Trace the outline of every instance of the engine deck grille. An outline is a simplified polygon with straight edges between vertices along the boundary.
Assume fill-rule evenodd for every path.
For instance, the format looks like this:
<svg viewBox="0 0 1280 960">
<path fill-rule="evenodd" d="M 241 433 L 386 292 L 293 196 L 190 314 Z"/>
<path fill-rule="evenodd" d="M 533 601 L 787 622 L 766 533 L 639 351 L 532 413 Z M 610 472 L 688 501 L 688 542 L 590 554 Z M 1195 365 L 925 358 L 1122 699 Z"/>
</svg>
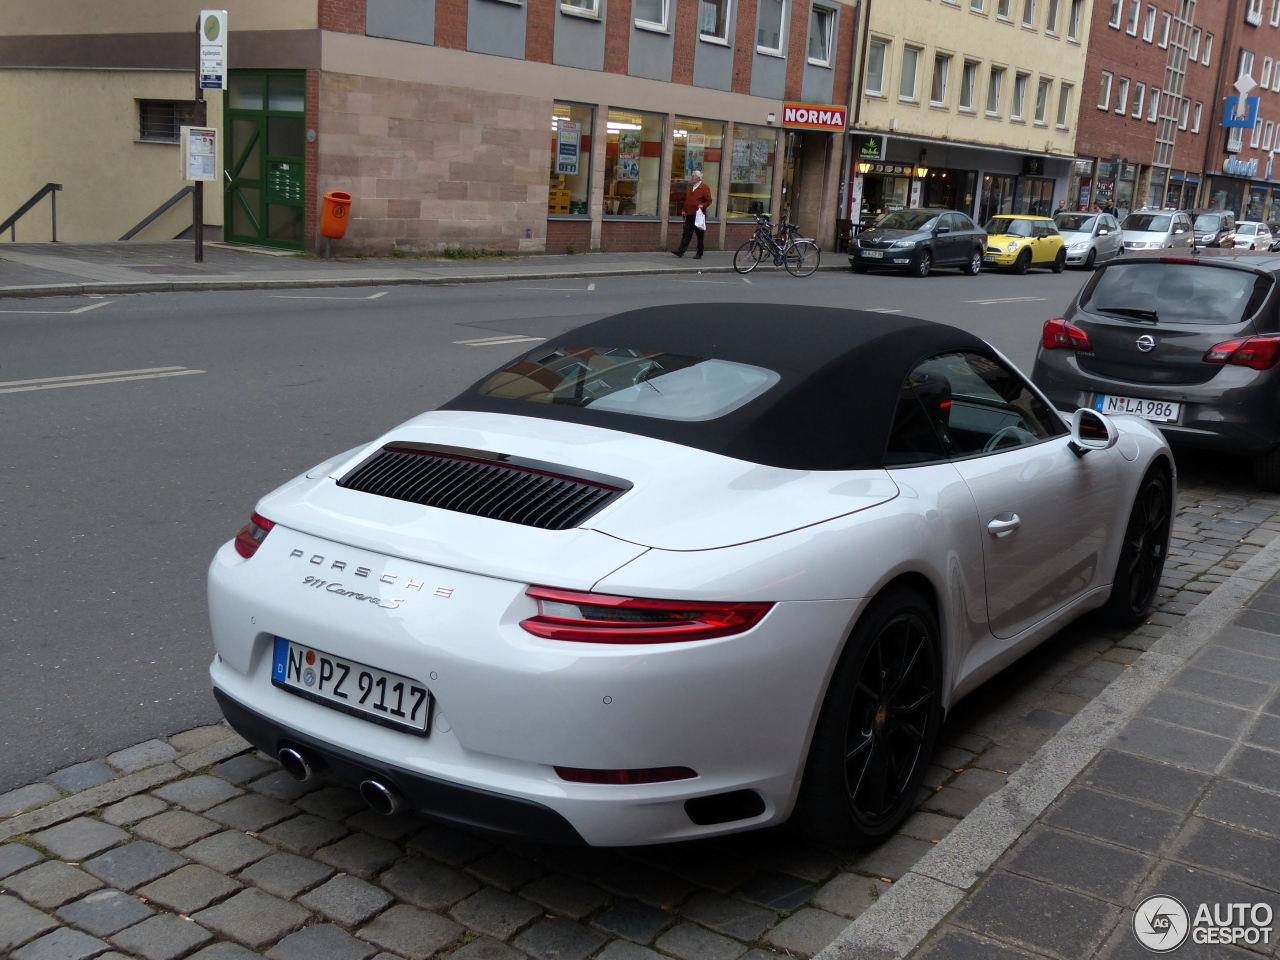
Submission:
<svg viewBox="0 0 1280 960">
<path fill-rule="evenodd" d="M 338 481 L 340 487 L 399 500 L 543 529 L 562 530 L 577 526 L 632 486 L 625 480 L 491 452 L 416 443 L 390 443 Z"/>
</svg>

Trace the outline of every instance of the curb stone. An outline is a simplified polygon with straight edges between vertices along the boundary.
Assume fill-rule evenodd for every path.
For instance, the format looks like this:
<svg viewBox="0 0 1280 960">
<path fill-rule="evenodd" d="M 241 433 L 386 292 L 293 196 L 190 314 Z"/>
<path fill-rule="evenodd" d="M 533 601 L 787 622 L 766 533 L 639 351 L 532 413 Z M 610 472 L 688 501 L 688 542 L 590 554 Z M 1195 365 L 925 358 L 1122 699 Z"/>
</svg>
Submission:
<svg viewBox="0 0 1280 960">
<path fill-rule="evenodd" d="M 828 946 L 813 960 L 903 960 L 963 900 L 971 888 L 1066 788 L 1128 719 L 1238 611 L 1241 605 L 1280 571 L 1280 543 L 1277 539 L 1232 574 L 1050 739 L 1002 788 L 989 796 Z"/>
</svg>

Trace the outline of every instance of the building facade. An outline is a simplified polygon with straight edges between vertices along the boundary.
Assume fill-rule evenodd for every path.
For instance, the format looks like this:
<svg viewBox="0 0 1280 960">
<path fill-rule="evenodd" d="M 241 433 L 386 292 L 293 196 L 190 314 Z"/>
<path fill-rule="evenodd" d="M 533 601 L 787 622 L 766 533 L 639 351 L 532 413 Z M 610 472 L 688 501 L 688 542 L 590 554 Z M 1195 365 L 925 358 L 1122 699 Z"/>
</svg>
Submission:
<svg viewBox="0 0 1280 960">
<path fill-rule="evenodd" d="M 709 214 L 709 246 L 735 246 L 753 227 L 753 214 L 789 212 L 813 236 L 833 238 L 844 159 L 843 110 L 848 101 L 856 25 L 855 8 L 840 0 L 276 0 L 224 0 L 229 12 L 229 88 L 209 98 L 208 123 L 222 134 L 221 178 L 206 200 L 206 224 L 221 225 L 228 241 L 316 249 L 319 200 L 327 190 L 347 191 L 353 198 L 350 226 L 335 253 L 429 253 L 450 247 L 531 252 L 658 249 L 675 245 L 690 170 L 700 167 L 715 199 Z M 10 11 L 0 49 L 0 111 L 6 129 L 37 129 L 38 137 L 0 142 L 0 216 L 19 205 L 46 181 L 61 181 L 60 236 L 66 239 L 115 239 L 180 187 L 176 127 L 191 122 L 198 3 L 145 0 L 108 8 L 80 0 L 54 7 L 29 0 L 2 0 Z M 190 206 L 178 205 L 139 236 L 173 236 L 190 222 Z M 42 239 L 39 221 L 21 228 L 26 239 Z"/>
<path fill-rule="evenodd" d="M 1088 0 L 865 0 L 858 76 L 851 107 L 851 133 L 855 136 L 849 171 L 849 220 L 865 224 L 889 209 L 911 205 L 947 206 L 983 220 L 1000 213 L 1051 214 L 1066 196 L 1073 167 L 1077 114 L 1091 24 Z"/>
</svg>

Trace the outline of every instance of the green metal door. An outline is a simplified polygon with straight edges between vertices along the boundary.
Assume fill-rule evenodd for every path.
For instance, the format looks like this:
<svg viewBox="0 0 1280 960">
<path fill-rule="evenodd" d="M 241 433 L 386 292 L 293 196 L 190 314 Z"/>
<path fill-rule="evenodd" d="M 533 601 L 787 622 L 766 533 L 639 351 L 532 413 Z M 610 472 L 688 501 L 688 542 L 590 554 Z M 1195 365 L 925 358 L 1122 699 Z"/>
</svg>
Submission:
<svg viewBox="0 0 1280 960">
<path fill-rule="evenodd" d="M 232 71 L 224 103 L 225 181 L 224 234 L 228 241 L 301 249 L 304 243 L 305 200 L 304 177 L 306 78 L 303 72 L 273 71 Z"/>
</svg>

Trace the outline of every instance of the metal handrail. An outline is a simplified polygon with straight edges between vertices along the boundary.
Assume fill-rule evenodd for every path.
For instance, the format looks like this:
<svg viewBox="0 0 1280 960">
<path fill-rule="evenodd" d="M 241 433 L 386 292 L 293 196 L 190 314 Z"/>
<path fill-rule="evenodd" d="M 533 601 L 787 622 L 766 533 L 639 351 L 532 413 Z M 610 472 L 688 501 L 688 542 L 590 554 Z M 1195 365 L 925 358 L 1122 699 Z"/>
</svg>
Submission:
<svg viewBox="0 0 1280 960">
<path fill-rule="evenodd" d="M 27 213 L 47 194 L 51 196 L 52 214 L 52 242 L 57 242 L 56 229 L 56 192 L 63 189 L 62 184 L 50 182 L 46 184 L 39 190 L 13 214 L 0 224 L 0 235 L 6 230 L 10 231 L 11 237 L 11 242 L 16 242 L 16 222 Z"/>
<path fill-rule="evenodd" d="M 129 240 L 188 194 L 194 193 L 194 186 L 188 185 L 181 189 L 137 224 L 119 239 L 123 241 Z"/>
</svg>

